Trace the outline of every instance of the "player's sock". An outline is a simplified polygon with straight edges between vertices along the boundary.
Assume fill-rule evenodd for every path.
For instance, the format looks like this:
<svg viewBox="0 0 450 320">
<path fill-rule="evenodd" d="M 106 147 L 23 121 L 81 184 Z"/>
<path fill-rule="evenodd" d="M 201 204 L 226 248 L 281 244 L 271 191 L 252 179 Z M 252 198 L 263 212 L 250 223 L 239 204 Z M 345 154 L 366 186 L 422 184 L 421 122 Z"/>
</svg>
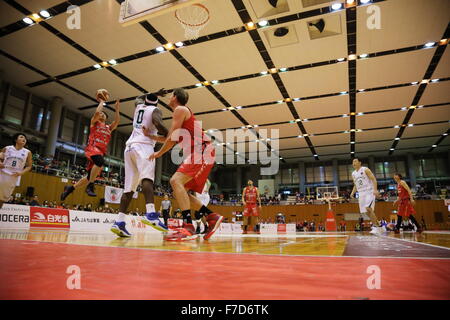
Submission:
<svg viewBox="0 0 450 320">
<path fill-rule="evenodd" d="M 189 210 L 183 210 L 182 213 L 183 219 L 185 223 L 192 224 L 192 222 L 191 211 Z"/>
<path fill-rule="evenodd" d="M 199 212 L 207 215 L 213 213 L 213 212 L 203 205 L 202 206 L 199 210 Z"/>
<path fill-rule="evenodd" d="M 125 214 L 120 212 L 118 215 L 117 222 L 124 222 L 125 220 L 126 215 Z"/>
<path fill-rule="evenodd" d="M 146 211 L 147 213 L 151 213 L 156 212 L 155 209 L 155 207 L 153 203 L 147 203 L 146 206 Z"/>
</svg>

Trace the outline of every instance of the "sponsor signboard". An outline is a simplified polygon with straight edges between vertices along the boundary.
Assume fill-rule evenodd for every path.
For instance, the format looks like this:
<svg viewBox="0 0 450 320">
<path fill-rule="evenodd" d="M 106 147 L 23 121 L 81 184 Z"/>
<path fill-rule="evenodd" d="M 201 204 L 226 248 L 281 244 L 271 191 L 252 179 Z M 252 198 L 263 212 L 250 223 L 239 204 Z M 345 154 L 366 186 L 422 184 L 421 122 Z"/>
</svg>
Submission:
<svg viewBox="0 0 450 320">
<path fill-rule="evenodd" d="M 0 210 L 0 228 L 9 228 L 28 229 L 30 225 L 30 206 L 7 204 L 3 204 L 3 206 Z"/>
<path fill-rule="evenodd" d="M 69 217 L 69 210 L 65 209 L 61 209 L 40 207 L 30 207 L 30 228 L 51 228 L 68 229 L 70 228 Z"/>
</svg>

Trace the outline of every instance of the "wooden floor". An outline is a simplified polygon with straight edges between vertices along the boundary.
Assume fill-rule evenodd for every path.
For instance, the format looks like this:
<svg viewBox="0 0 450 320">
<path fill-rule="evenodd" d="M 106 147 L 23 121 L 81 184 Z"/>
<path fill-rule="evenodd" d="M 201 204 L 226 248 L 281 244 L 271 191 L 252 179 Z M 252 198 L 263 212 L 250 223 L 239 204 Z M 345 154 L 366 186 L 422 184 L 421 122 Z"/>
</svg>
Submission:
<svg viewBox="0 0 450 320">
<path fill-rule="evenodd" d="M 0 299 L 259 299 L 450 299 L 450 232 L 403 233 L 399 235 L 389 234 L 374 236 L 367 233 L 300 233 L 289 235 L 215 235 L 208 242 L 201 239 L 185 242 L 166 242 L 161 234 L 139 232 L 130 238 L 118 238 L 112 234 L 100 234 L 45 230 L 0 230 L 0 295 Z M 81 289 L 69 290 L 66 284 L 70 275 L 65 271 L 72 265 L 79 266 Z M 373 267 L 380 272 L 380 288 L 371 288 Z"/>
</svg>

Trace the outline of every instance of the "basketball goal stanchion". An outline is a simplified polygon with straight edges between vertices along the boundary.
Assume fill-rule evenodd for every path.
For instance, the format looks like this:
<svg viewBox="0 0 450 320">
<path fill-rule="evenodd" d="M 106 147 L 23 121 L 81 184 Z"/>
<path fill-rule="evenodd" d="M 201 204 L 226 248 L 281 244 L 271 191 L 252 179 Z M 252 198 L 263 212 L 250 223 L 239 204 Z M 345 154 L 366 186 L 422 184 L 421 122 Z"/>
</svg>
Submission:
<svg viewBox="0 0 450 320">
<path fill-rule="evenodd" d="M 328 205 L 328 207 L 326 215 L 325 228 L 327 232 L 337 232 L 337 226 L 334 212 L 332 206 L 333 201 L 339 199 L 338 186 L 333 186 L 331 187 L 318 187 L 316 190 L 316 200 L 325 200 Z"/>
</svg>

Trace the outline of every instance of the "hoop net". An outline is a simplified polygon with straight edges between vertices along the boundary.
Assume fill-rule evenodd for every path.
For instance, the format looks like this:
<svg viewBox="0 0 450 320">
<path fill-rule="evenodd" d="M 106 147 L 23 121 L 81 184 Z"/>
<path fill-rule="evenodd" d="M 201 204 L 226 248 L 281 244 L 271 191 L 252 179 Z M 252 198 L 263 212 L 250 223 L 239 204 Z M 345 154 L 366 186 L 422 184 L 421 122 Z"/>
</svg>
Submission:
<svg viewBox="0 0 450 320">
<path fill-rule="evenodd" d="M 210 16 L 209 10 L 203 5 L 199 4 L 192 4 L 194 5 L 181 8 L 175 11 L 175 17 L 184 29 L 186 39 L 190 40 L 194 40 L 199 37 L 199 33 L 206 25 L 209 22 Z"/>
</svg>

